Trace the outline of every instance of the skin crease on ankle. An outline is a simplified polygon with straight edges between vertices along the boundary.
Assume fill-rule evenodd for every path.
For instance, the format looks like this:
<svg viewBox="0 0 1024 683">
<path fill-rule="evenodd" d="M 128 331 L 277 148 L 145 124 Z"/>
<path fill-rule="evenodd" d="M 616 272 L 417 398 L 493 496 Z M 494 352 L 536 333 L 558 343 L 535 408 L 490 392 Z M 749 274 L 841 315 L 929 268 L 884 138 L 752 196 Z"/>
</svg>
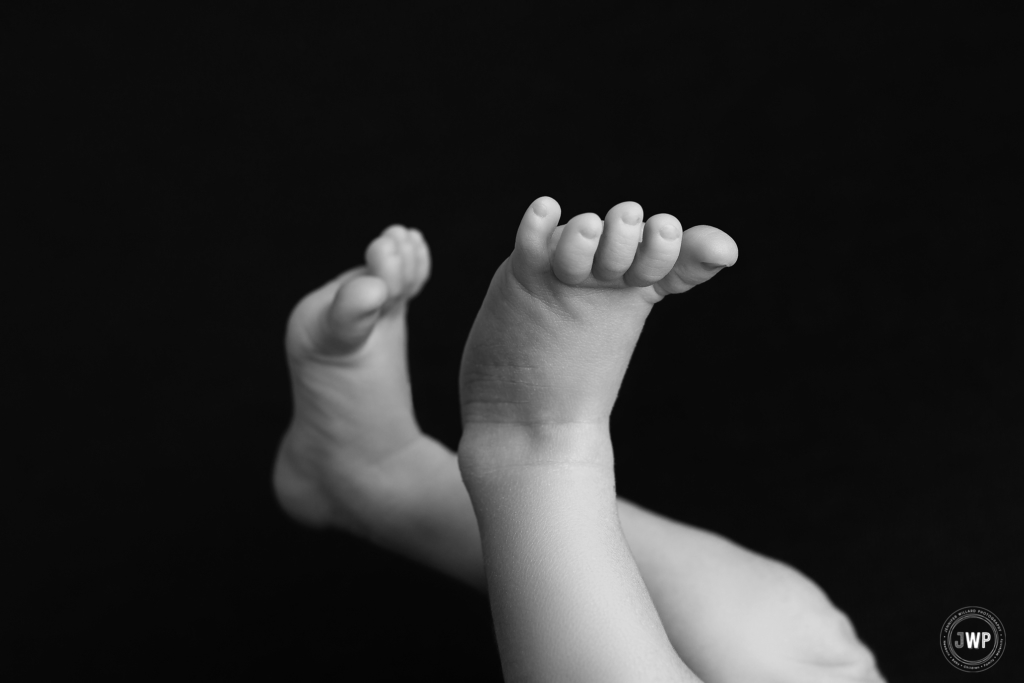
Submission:
<svg viewBox="0 0 1024 683">
<path fill-rule="evenodd" d="M 464 430 L 459 449 L 460 468 L 480 525 L 487 582 L 506 677 L 518 680 L 560 680 L 571 673 L 578 680 L 696 680 L 673 649 L 622 532 L 616 512 L 613 455 L 607 424 L 623 375 L 648 312 L 661 297 L 649 287 L 667 277 L 678 262 L 683 230 L 674 218 L 660 214 L 640 227 L 642 209 L 629 201 L 612 208 L 603 221 L 593 213 L 575 216 L 555 235 L 561 210 L 553 200 L 541 197 L 524 213 L 512 255 L 497 269 L 467 341 L 459 378 Z M 604 281 L 593 275 L 595 259 L 603 262 Z"/>
</svg>

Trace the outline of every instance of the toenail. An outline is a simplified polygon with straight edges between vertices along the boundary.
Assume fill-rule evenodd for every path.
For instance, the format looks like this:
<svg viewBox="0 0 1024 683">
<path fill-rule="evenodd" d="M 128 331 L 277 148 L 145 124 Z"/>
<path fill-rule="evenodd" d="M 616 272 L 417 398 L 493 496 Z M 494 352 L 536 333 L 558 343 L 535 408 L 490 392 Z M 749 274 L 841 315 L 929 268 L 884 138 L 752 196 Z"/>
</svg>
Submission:
<svg viewBox="0 0 1024 683">
<path fill-rule="evenodd" d="M 641 216 L 637 214 L 629 214 L 624 216 L 623 215 L 623 220 L 626 224 L 631 225 L 636 225 L 639 223 Z"/>
<path fill-rule="evenodd" d="M 725 264 L 714 264 L 705 262 L 701 262 L 701 266 L 706 270 L 711 271 L 715 271 L 721 268 L 725 267 Z"/>
<path fill-rule="evenodd" d="M 540 217 L 546 217 L 548 213 L 547 208 L 543 202 L 536 202 L 533 207 L 534 213 Z"/>
<path fill-rule="evenodd" d="M 660 226 L 659 233 L 663 239 L 670 240 L 680 239 L 682 234 L 680 229 L 675 224 L 669 224 Z"/>
<path fill-rule="evenodd" d="M 591 239 L 598 237 L 600 233 L 600 225 L 586 223 L 580 226 L 579 231 L 582 236 L 586 238 Z"/>
</svg>

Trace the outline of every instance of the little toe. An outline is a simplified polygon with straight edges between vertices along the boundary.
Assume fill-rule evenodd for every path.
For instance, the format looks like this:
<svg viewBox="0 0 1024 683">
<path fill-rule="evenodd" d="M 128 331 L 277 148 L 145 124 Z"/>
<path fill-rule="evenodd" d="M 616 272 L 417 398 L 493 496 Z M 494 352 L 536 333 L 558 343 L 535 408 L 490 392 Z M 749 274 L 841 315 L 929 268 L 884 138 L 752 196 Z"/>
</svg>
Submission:
<svg viewBox="0 0 1024 683">
<path fill-rule="evenodd" d="M 365 272 L 340 285 L 323 320 L 323 333 L 320 337 L 319 352 L 329 355 L 336 355 L 350 353 L 360 347 L 368 337 L 379 317 L 382 307 L 388 299 L 388 288 L 383 279 Z"/>
<path fill-rule="evenodd" d="M 561 208 L 554 199 L 545 196 L 536 199 L 526 211 L 518 229 L 515 248 L 511 257 L 514 272 L 523 274 L 544 272 L 549 266 L 549 253 L 548 243 L 552 232 L 558 224 Z"/>
<path fill-rule="evenodd" d="M 593 263 L 593 274 L 596 279 L 604 281 L 616 280 L 622 277 L 634 260 L 643 227 L 643 211 L 641 206 L 635 202 L 623 202 L 612 208 L 606 215 L 604 222 L 604 230 Z"/>
<path fill-rule="evenodd" d="M 390 233 L 386 232 L 371 242 L 366 251 L 365 260 L 370 272 L 383 280 L 387 286 L 389 298 L 397 298 L 402 294 L 404 287 L 403 269 L 401 252 L 393 231 Z"/>
<path fill-rule="evenodd" d="M 603 229 L 603 222 L 595 213 L 579 214 L 568 222 L 560 236 L 551 263 L 555 276 L 565 284 L 578 285 L 591 275 L 595 255 Z"/>
<path fill-rule="evenodd" d="M 654 287 L 661 294 L 682 293 L 710 279 L 721 270 L 735 264 L 738 258 L 738 247 L 733 239 L 725 232 L 711 226 L 701 225 L 689 228 L 683 233 L 679 257 L 671 272 Z"/>
<path fill-rule="evenodd" d="M 655 284 L 664 278 L 671 272 L 678 258 L 683 231 L 678 220 L 669 214 L 658 214 L 647 221 L 643 229 L 643 239 L 638 248 L 635 258 L 623 277 L 625 284 L 635 287 L 643 287 Z"/>
</svg>

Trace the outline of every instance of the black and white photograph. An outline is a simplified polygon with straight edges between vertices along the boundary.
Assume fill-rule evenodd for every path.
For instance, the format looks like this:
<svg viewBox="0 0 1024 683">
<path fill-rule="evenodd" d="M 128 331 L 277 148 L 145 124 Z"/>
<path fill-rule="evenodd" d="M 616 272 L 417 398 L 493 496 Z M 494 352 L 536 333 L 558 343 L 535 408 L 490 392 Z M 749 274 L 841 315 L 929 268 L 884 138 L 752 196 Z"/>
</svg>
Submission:
<svg viewBox="0 0 1024 683">
<path fill-rule="evenodd" d="M 1024 681 L 1021 303 L 1023 13 L 1012 3 L 591 3 L 566 9 L 543 3 L 382 3 L 26 6 L 8 11 L 10 142 L 8 445 L 3 680 L 500 681 L 534 683 L 919 683 Z"/>
</svg>

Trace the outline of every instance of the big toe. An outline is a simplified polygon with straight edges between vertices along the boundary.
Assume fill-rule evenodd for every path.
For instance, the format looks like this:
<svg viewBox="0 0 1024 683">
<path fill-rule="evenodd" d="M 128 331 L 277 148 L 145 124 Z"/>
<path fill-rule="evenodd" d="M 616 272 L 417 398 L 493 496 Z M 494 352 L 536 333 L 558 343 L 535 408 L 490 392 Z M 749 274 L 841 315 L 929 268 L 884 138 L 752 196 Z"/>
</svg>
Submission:
<svg viewBox="0 0 1024 683">
<path fill-rule="evenodd" d="M 655 290 L 661 295 L 682 293 L 710 279 L 721 270 L 735 264 L 738 259 L 738 245 L 726 232 L 711 226 L 701 225 L 689 228 L 683 232 L 678 258 L 671 270 L 665 277 L 655 284 Z"/>
<path fill-rule="evenodd" d="M 380 277 L 367 273 L 357 275 L 339 286 L 326 315 L 322 320 L 323 324 L 318 345 L 321 352 L 331 356 L 350 353 L 362 346 L 371 333 L 384 305 L 388 299 L 388 287 Z"/>
<path fill-rule="evenodd" d="M 319 357 L 342 356 L 357 350 L 368 338 L 388 297 L 388 288 L 383 279 L 369 272 L 365 266 L 350 270 L 304 297 L 292 312 L 287 328 L 286 349 L 290 357 L 303 360 L 311 355 Z"/>
</svg>

